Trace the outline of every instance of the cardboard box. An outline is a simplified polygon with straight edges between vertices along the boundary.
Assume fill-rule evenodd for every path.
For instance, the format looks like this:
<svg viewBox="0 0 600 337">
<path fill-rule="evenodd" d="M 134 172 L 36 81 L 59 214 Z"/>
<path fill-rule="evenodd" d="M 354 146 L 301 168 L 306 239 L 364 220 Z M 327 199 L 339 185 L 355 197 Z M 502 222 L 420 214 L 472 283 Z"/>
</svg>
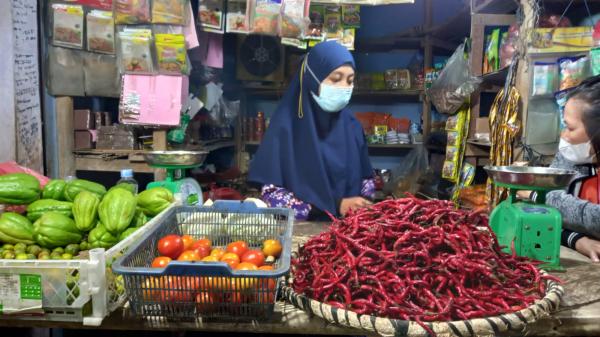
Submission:
<svg viewBox="0 0 600 337">
<path fill-rule="evenodd" d="M 95 129 L 95 122 L 94 115 L 88 108 L 83 110 L 73 110 L 73 126 L 74 130 L 78 131 L 89 130 Z"/>
<path fill-rule="evenodd" d="M 88 130 L 84 131 L 75 131 L 74 136 L 75 137 L 74 142 L 74 146 L 75 150 L 84 150 L 93 149 L 94 147 L 93 137 L 92 133 Z"/>
<path fill-rule="evenodd" d="M 124 150 L 129 149 L 136 149 L 137 145 L 137 138 L 133 128 L 120 124 L 116 124 L 111 126 L 103 126 L 98 129 L 97 134 L 97 139 L 96 148 L 101 149 L 107 149 L 111 150 L 120 149 Z"/>
</svg>

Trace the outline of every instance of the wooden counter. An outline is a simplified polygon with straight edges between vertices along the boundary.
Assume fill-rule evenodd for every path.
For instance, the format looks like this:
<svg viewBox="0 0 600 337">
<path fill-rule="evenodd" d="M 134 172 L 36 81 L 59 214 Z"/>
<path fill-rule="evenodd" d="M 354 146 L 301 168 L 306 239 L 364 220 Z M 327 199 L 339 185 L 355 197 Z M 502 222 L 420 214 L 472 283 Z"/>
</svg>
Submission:
<svg viewBox="0 0 600 337">
<path fill-rule="evenodd" d="M 78 323 L 0 319 L 0 327 L 31 327 L 77 329 L 136 330 L 198 330 L 212 332 L 242 332 L 310 335 L 317 334 L 340 335 L 364 335 L 361 331 L 329 324 L 323 320 L 296 309 L 292 305 L 281 302 L 276 304 L 276 310 L 272 319 L 266 322 L 205 322 L 195 323 L 142 320 L 131 317 L 126 307 L 115 312 L 105 319 L 101 327 L 85 327 Z M 593 264 L 587 259 L 571 250 L 562 247 L 561 256 L 563 265 L 568 271 L 555 274 L 564 280 L 565 294 L 560 310 L 553 317 L 545 318 L 530 326 L 527 332 L 514 333 L 516 335 L 573 336 L 600 335 L 600 265 Z M 295 223 L 293 245 L 294 249 L 311 235 L 318 233 L 324 229 L 326 225 L 319 223 Z"/>
</svg>

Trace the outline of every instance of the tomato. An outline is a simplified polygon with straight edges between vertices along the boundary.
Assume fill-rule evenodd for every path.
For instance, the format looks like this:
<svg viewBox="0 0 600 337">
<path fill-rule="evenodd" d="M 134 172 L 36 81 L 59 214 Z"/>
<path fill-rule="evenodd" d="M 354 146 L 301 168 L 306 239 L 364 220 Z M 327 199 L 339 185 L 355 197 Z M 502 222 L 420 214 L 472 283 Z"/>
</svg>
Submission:
<svg viewBox="0 0 600 337">
<path fill-rule="evenodd" d="M 202 262 L 219 262 L 219 259 L 217 257 L 213 256 L 209 256 L 211 255 L 207 256 L 206 256 L 201 259 Z"/>
<path fill-rule="evenodd" d="M 230 253 L 234 253 L 238 255 L 238 256 L 242 256 L 248 249 L 248 246 L 246 242 L 242 241 L 236 241 L 227 245 L 226 250 L 226 252 Z"/>
<path fill-rule="evenodd" d="M 214 299 L 216 299 L 216 293 L 221 293 L 225 290 L 229 290 L 227 285 L 230 283 L 230 279 L 225 277 L 201 277 L 201 289 L 205 291 L 210 291 Z"/>
<path fill-rule="evenodd" d="M 188 250 L 192 249 L 192 244 L 194 243 L 194 239 L 192 236 L 188 235 L 182 235 L 181 238 L 183 242 L 184 246 L 184 250 Z"/>
<path fill-rule="evenodd" d="M 164 268 L 173 260 L 169 257 L 163 256 L 159 256 L 154 259 L 151 265 L 152 268 Z"/>
<path fill-rule="evenodd" d="M 157 249 L 161 255 L 169 257 L 173 259 L 177 259 L 181 254 L 184 250 L 184 244 L 182 239 L 180 236 L 172 234 L 165 236 L 158 241 Z"/>
<path fill-rule="evenodd" d="M 233 253 L 227 253 L 223 255 L 223 256 L 220 260 L 221 262 L 225 262 L 233 269 L 235 269 L 240 262 L 239 256 Z"/>
<path fill-rule="evenodd" d="M 246 291 L 249 289 L 254 288 L 257 283 L 257 279 L 250 277 L 244 277 L 242 278 L 233 278 L 233 285 L 236 287 L 233 289 L 237 289 L 242 291 Z M 241 262 L 236 268 L 236 270 L 242 270 L 257 271 L 258 267 L 251 263 L 245 262 Z"/>
<path fill-rule="evenodd" d="M 279 257 L 281 254 L 282 250 L 282 246 L 280 242 L 276 240 L 264 240 L 262 248 L 262 252 L 267 256 Z"/>
<path fill-rule="evenodd" d="M 258 250 L 249 250 L 241 256 L 241 261 L 244 262 L 248 262 L 253 264 L 258 267 L 263 265 L 265 261 L 265 256 L 262 251 Z"/>
<path fill-rule="evenodd" d="M 177 259 L 179 261 L 200 261 L 201 259 L 201 257 L 193 250 L 186 250 L 188 251 L 184 251 Z"/>
<path fill-rule="evenodd" d="M 225 253 L 225 251 L 223 249 L 219 248 L 215 248 L 211 250 L 210 255 L 210 256 L 214 256 L 218 258 L 216 259 L 221 259 Z"/>
<path fill-rule="evenodd" d="M 272 278 L 263 278 L 259 280 L 259 288 L 262 291 L 256 295 L 257 302 L 264 303 L 273 303 L 274 301 L 275 292 L 276 284 L 276 280 Z M 272 265 L 266 265 L 258 268 L 259 270 L 268 271 L 273 271 L 274 269 Z"/>
<path fill-rule="evenodd" d="M 211 294 L 207 292 L 200 292 L 195 296 L 196 307 L 199 313 L 207 313 L 211 311 L 213 309 L 213 305 L 215 302 Z"/>
<path fill-rule="evenodd" d="M 198 246 L 192 249 L 192 250 L 198 254 L 198 255 L 201 259 L 205 257 L 209 256 L 210 252 L 210 248 L 205 246 Z"/>
<path fill-rule="evenodd" d="M 207 238 L 201 238 L 193 243 L 192 248 L 192 249 L 197 247 L 200 246 L 204 246 L 209 248 L 209 251 L 212 246 L 212 241 Z"/>
<path fill-rule="evenodd" d="M 159 286 L 161 289 L 159 297 L 161 301 L 170 302 L 191 302 L 193 299 L 193 293 L 198 289 L 200 278 L 167 276 L 160 279 Z"/>
<path fill-rule="evenodd" d="M 148 302 L 155 301 L 160 293 L 161 292 L 157 289 L 160 288 L 159 282 L 159 278 L 151 277 L 147 277 L 144 281 L 141 286 L 143 299 Z"/>
<path fill-rule="evenodd" d="M 249 270 L 254 271 L 258 270 L 258 268 L 255 264 L 247 262 L 241 262 L 236 268 L 236 270 Z"/>
</svg>

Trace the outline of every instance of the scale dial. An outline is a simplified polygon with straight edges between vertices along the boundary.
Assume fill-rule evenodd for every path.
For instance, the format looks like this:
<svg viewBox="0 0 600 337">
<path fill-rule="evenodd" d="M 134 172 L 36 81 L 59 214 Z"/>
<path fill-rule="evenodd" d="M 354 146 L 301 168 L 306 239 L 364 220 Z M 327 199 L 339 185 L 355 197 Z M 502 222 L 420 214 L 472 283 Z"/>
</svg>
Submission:
<svg viewBox="0 0 600 337">
<path fill-rule="evenodd" d="M 182 200 L 183 200 L 185 204 L 194 206 L 195 205 L 203 205 L 203 199 L 202 190 L 198 183 L 193 179 L 187 178 L 178 181 L 179 187 L 178 189 L 182 196 Z"/>
</svg>

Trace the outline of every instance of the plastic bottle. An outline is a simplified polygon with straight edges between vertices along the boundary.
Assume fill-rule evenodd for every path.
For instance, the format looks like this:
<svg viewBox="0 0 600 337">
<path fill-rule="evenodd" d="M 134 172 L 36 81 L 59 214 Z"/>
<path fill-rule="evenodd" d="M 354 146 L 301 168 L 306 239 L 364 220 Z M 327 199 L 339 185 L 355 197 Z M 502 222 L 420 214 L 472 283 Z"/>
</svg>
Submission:
<svg viewBox="0 0 600 337">
<path fill-rule="evenodd" d="M 133 178 L 133 173 L 132 169 L 123 169 L 125 170 L 121 170 L 120 175 L 121 173 L 121 178 L 117 183 L 117 185 L 122 183 L 129 184 L 133 185 L 133 189 L 136 195 L 138 191 L 138 185 L 137 181 Z"/>
</svg>

